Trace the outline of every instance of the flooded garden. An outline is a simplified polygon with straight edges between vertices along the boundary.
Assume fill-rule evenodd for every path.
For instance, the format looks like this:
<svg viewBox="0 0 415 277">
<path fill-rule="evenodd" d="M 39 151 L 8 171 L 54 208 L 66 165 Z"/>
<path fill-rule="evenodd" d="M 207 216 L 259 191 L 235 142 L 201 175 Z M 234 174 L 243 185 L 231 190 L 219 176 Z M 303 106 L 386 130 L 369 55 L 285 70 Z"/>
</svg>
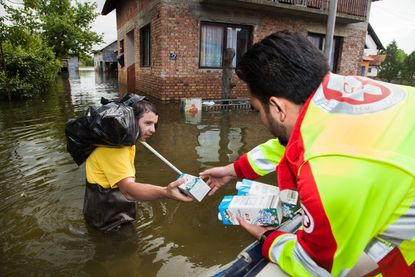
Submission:
<svg viewBox="0 0 415 277">
<path fill-rule="evenodd" d="M 82 211 L 85 186 L 85 165 L 77 166 L 67 151 L 64 130 L 65 124 L 69 119 L 79 116 L 90 106 L 98 106 L 101 97 L 113 99 L 118 97 L 117 77 L 98 74 L 92 69 L 82 69 L 76 74 L 58 77 L 50 92 L 31 100 L 0 103 L 0 254 L 0 276 L 208 276 L 235 258 L 240 251 L 253 242 L 253 237 L 237 226 L 224 226 L 218 219 L 218 205 L 224 196 L 236 194 L 235 182 L 199 203 L 179 203 L 172 200 L 160 200 L 149 202 L 139 202 L 137 206 L 137 219 L 131 230 L 117 233 L 102 233 L 88 228 L 84 222 Z M 194 115 L 181 112 L 177 102 L 161 103 L 156 103 L 159 113 L 158 132 L 147 142 L 183 172 L 195 175 L 206 168 L 227 164 L 258 144 L 272 137 L 261 124 L 257 113 L 251 110 L 201 111 Z M 136 163 L 136 181 L 164 186 L 177 178 L 177 174 L 152 153 L 141 145 L 137 145 Z M 269 175 L 260 180 L 268 183 L 275 183 L 276 175 Z"/>
</svg>

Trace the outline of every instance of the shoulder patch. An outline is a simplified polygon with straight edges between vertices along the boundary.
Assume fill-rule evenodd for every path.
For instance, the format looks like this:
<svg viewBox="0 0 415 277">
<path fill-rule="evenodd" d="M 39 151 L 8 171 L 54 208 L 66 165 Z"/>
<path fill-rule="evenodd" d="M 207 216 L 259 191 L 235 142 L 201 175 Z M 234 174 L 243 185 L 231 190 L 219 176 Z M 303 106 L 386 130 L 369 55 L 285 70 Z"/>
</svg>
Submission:
<svg viewBox="0 0 415 277">
<path fill-rule="evenodd" d="M 314 104 L 323 110 L 331 113 L 354 114 L 360 114 L 373 113 L 385 110 L 394 106 L 405 99 L 406 93 L 398 87 L 392 84 L 374 80 L 365 77 L 357 76 L 343 76 L 335 74 L 330 74 L 330 77 L 325 79 L 316 92 L 312 100 Z"/>
</svg>

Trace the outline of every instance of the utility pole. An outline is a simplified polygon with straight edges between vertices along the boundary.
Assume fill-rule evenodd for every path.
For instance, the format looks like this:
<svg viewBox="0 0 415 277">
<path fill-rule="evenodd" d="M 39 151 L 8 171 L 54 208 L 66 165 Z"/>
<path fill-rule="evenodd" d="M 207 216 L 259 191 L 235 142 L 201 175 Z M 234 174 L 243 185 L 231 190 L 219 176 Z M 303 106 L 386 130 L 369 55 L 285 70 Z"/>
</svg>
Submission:
<svg viewBox="0 0 415 277">
<path fill-rule="evenodd" d="M 329 6 L 328 17 L 326 35 L 324 48 L 324 52 L 330 64 L 332 63 L 331 59 L 334 30 L 335 28 L 336 15 L 337 9 L 337 0 L 326 0 L 329 1 Z"/>
</svg>

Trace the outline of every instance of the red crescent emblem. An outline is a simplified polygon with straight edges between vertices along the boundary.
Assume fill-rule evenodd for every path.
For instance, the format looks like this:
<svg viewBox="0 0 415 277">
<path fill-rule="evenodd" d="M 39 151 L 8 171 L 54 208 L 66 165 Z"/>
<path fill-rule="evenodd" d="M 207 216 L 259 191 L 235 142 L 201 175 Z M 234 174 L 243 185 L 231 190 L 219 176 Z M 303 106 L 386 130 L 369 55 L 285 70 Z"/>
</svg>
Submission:
<svg viewBox="0 0 415 277">
<path fill-rule="evenodd" d="M 390 89 L 386 87 L 379 83 L 367 78 L 362 78 L 355 76 L 354 78 L 360 82 L 361 86 L 353 86 L 345 80 L 343 87 L 343 91 L 331 89 L 327 87 L 327 83 L 328 79 L 324 79 L 325 83 L 324 95 L 327 100 L 335 100 L 339 102 L 344 102 L 348 103 L 352 105 L 358 105 L 374 103 L 382 100 L 389 96 L 391 93 Z M 349 96 L 356 93 L 360 93 L 363 94 L 363 100 L 359 100 Z M 371 87 L 371 88 L 376 87 L 380 89 L 375 92 L 367 90 Z"/>
<path fill-rule="evenodd" d="M 310 225 L 310 220 L 307 214 L 304 214 L 303 218 L 303 222 L 302 223 L 305 228 L 309 228 L 311 224 Z"/>
</svg>

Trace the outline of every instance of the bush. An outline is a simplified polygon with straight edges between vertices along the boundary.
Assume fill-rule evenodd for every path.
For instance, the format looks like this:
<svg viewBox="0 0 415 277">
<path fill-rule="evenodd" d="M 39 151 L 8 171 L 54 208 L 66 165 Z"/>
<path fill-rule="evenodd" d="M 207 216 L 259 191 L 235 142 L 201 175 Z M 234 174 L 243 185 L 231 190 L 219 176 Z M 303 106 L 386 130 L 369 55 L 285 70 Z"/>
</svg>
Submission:
<svg viewBox="0 0 415 277">
<path fill-rule="evenodd" d="M 39 37 L 34 36 L 24 45 L 13 45 L 8 39 L 2 43 L 3 53 L 3 67 L 0 73 L 0 97 L 5 98 L 11 96 L 11 98 L 24 98 L 31 97 L 46 90 L 60 69 L 60 63 L 56 58 L 51 48 L 46 46 Z"/>
</svg>

